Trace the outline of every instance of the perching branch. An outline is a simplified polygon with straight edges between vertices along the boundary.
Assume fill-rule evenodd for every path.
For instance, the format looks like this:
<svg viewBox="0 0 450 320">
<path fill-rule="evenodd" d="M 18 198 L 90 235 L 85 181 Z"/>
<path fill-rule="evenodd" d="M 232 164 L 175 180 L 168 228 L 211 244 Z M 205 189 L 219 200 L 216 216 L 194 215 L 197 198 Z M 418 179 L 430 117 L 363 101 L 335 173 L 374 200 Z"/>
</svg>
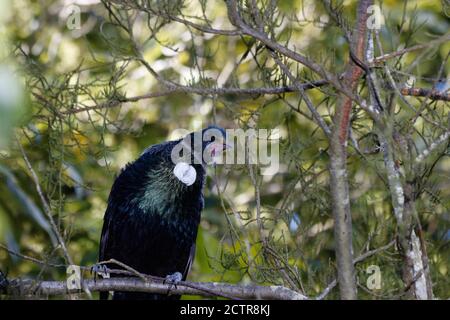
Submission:
<svg viewBox="0 0 450 320">
<path fill-rule="evenodd" d="M 199 283 L 187 281 L 181 281 L 175 286 L 168 283 L 164 283 L 165 279 L 140 273 L 136 270 L 114 259 L 100 262 L 100 264 L 111 263 L 119 266 L 124 269 L 108 269 L 108 273 L 130 277 L 126 278 L 89 279 L 87 280 L 80 279 L 80 290 L 69 290 L 66 281 L 37 281 L 29 279 L 17 279 L 7 280 L 0 271 L 0 281 L 3 285 L 0 288 L 0 292 L 10 296 L 20 296 L 59 295 L 81 293 L 81 289 L 86 292 L 101 291 L 125 291 L 155 293 L 167 294 L 170 289 L 170 294 L 191 295 L 198 295 L 208 297 L 221 297 L 231 299 L 268 299 L 291 300 L 307 300 L 308 297 L 298 292 L 282 286 L 234 285 L 225 283 L 205 282 Z M 37 259 L 17 253 L 0 244 L 0 248 L 23 259 L 30 261 L 39 265 L 46 265 L 54 267 L 68 267 L 65 265 L 55 265 L 44 262 Z M 80 265 L 80 269 L 87 271 L 92 270 L 92 268 Z"/>
<path fill-rule="evenodd" d="M 90 292 L 109 291 L 126 291 L 141 292 L 161 294 L 167 294 L 170 289 L 170 294 L 189 295 L 196 295 L 208 297 L 232 297 L 236 299 L 258 299 L 281 300 L 304 300 L 309 299 L 305 296 L 286 287 L 280 286 L 235 285 L 224 283 L 197 283 L 185 281 L 181 282 L 175 286 L 159 281 L 146 281 L 136 278 L 108 278 L 110 279 L 87 280 L 83 280 L 82 287 L 88 288 Z M 25 279 L 14 279 L 9 281 L 5 289 L 7 295 L 20 296 L 59 295 L 81 293 L 81 290 L 68 290 L 66 281 L 36 281 Z"/>
<path fill-rule="evenodd" d="M 185 281 L 181 282 L 175 287 L 164 283 L 162 278 L 152 277 L 152 280 L 143 281 L 141 278 L 115 278 L 92 280 L 83 280 L 82 287 L 91 291 L 129 291 L 166 294 L 170 290 L 170 294 L 191 295 L 197 295 L 207 297 L 222 297 L 236 299 L 258 299 L 281 300 L 308 300 L 309 298 L 297 292 L 282 286 L 267 286 L 247 285 L 243 286 L 224 283 L 201 283 Z M 0 283 L 3 283 L 3 289 L 6 295 L 18 296 L 61 295 L 72 293 L 80 293 L 80 290 L 68 290 L 66 281 L 35 281 L 28 279 L 15 279 L 7 281 L 6 279 L 0 279 Z M 391 247 L 395 244 L 395 240 L 391 240 L 387 245 L 366 252 L 355 259 L 352 263 L 356 264 L 374 255 Z M 315 298 L 317 300 L 323 300 L 338 283 L 335 278 L 320 295 Z"/>
<path fill-rule="evenodd" d="M 112 274 L 134 276 L 137 278 L 115 278 L 92 280 L 84 280 L 82 283 L 83 290 L 91 292 L 94 291 L 113 291 L 117 290 L 167 294 L 170 287 L 170 294 L 175 294 L 198 295 L 208 297 L 222 297 L 232 299 L 264 299 L 297 300 L 308 300 L 310 298 L 300 293 L 282 286 L 266 286 L 248 285 L 244 286 L 221 283 L 198 283 L 186 281 L 180 282 L 175 288 L 169 284 L 165 284 L 163 278 L 144 275 L 116 260 L 112 259 L 102 263 L 114 263 L 126 269 L 120 270 L 111 269 L 108 271 Z M 0 293 L 14 296 L 37 295 L 62 295 L 72 293 L 80 293 L 80 290 L 68 290 L 66 281 L 36 281 L 28 279 L 17 279 L 9 280 L 0 272 Z M 365 252 L 353 260 L 353 264 L 360 263 L 366 259 L 390 248 L 396 243 L 395 239 L 384 246 Z M 17 253 L 0 244 L 0 247 L 10 253 L 24 259 L 40 265 L 49 265 L 55 267 L 67 267 L 64 265 L 54 265 L 46 263 L 37 259 Z M 321 300 L 325 298 L 337 284 L 337 280 L 335 278 L 315 300 Z M 79 267 L 83 270 L 91 270 L 91 267 Z"/>
</svg>

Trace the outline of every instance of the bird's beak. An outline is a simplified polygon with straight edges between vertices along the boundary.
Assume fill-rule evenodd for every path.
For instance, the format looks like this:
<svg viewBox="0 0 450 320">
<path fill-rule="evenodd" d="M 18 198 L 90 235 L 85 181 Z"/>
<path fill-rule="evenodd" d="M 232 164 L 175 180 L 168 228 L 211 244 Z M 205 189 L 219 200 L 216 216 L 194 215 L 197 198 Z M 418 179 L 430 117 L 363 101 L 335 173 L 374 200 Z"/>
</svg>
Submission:
<svg viewBox="0 0 450 320">
<path fill-rule="evenodd" d="M 228 144 L 219 142 L 212 142 L 210 146 L 211 157 L 214 157 L 218 155 L 222 152 L 230 148 L 230 147 Z"/>
</svg>

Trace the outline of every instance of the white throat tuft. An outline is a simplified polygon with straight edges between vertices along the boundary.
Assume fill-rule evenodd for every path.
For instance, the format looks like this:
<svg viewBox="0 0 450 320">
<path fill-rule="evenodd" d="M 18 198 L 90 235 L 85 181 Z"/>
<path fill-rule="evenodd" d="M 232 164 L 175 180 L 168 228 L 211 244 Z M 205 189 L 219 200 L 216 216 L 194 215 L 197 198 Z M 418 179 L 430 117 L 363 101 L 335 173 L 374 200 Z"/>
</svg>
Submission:
<svg viewBox="0 0 450 320">
<path fill-rule="evenodd" d="M 177 163 L 173 171 L 174 175 L 183 183 L 188 186 L 190 186 L 195 182 L 196 178 L 196 171 L 194 167 L 185 162 L 181 162 Z"/>
</svg>

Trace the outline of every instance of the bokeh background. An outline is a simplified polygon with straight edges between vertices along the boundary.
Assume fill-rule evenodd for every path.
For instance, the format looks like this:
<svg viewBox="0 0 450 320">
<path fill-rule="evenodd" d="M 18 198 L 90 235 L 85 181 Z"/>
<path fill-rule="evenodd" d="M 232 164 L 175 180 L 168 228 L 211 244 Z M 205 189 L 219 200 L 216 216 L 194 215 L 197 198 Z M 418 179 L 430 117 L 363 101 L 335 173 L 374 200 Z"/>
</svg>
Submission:
<svg viewBox="0 0 450 320">
<path fill-rule="evenodd" d="M 256 220 L 255 188 L 251 169 L 245 165 L 211 167 L 205 190 L 205 208 L 198 237 L 196 259 L 188 280 L 239 283 L 281 284 L 300 289 L 313 296 L 321 292 L 334 276 L 333 222 L 330 205 L 327 142 L 296 93 L 277 95 L 218 95 L 175 92 L 158 97 L 118 103 L 124 97 L 132 97 L 164 91 L 165 87 L 136 59 L 137 51 L 162 78 L 187 86 L 208 88 L 221 87 L 249 88 L 282 85 L 285 80 L 274 74 L 272 62 L 253 56 L 254 47 L 248 38 L 203 34 L 174 21 L 152 21 L 153 25 L 143 16 L 134 17 L 133 35 L 135 43 L 117 26 L 103 4 L 95 0 L 15 0 L 1 0 L 0 93 L 0 243 L 10 250 L 52 264 L 65 264 L 61 249 L 51 245 L 56 241 L 19 145 L 23 148 L 39 179 L 58 227 L 65 240 L 74 263 L 88 267 L 96 262 L 103 216 L 111 185 L 120 168 L 137 157 L 149 145 L 175 138 L 177 128 L 195 130 L 212 123 L 227 128 L 263 128 L 281 130 L 280 170 L 276 175 L 260 177 L 258 183 L 264 219 L 264 236 L 268 236 L 275 251 L 274 258 L 261 254 L 261 232 Z M 349 162 L 355 253 L 384 245 L 395 238 L 395 221 L 386 187 L 379 175 L 383 156 L 375 154 L 362 159 L 350 151 Z M 435 296 L 449 299 L 450 223 L 450 159 L 445 151 L 429 180 L 430 184 L 417 201 L 418 216 L 425 231 Z M 341 72 L 347 60 L 348 50 L 340 30 L 329 23 L 325 9 L 316 1 L 282 1 L 279 6 L 281 12 L 290 18 L 278 26 L 282 35 L 306 55 L 313 57 L 335 73 Z M 428 41 L 446 33 L 450 28 L 450 8 L 447 1 L 381 1 L 385 19 L 381 34 L 386 53 Z M 447 57 L 450 47 L 448 42 L 425 51 L 412 52 L 395 61 L 404 72 L 396 74 L 396 81 L 406 81 L 411 73 L 416 76 L 416 85 L 429 89 L 443 65 L 445 74 L 450 68 Z M 366 284 L 368 265 L 379 265 L 382 273 L 382 288 L 373 292 L 359 291 L 363 298 L 391 297 L 399 293 L 401 285 L 401 263 L 394 247 L 357 265 L 359 283 Z M 0 248 L 0 269 L 10 277 L 65 280 L 66 269 L 39 265 Z M 223 1 L 189 1 L 184 3 L 183 13 L 200 16 L 204 11 L 215 28 L 230 29 Z M 310 96 L 328 122 L 334 101 L 333 92 L 318 88 L 310 91 Z M 373 145 L 367 120 L 361 117 L 359 124 L 362 145 Z M 343 1 L 343 8 L 352 24 L 355 1 Z M 448 103 L 440 102 L 435 105 L 437 112 L 448 113 Z M 314 76 L 299 67 L 298 72 L 304 79 L 315 80 Z M 73 4 L 80 10 L 79 23 L 74 18 Z M 166 5 L 181 6 L 181 2 L 161 2 Z M 77 109 L 103 105 L 81 113 Z M 420 101 L 408 97 L 412 103 L 420 105 Z M 157 33 L 150 32 L 150 27 L 157 27 Z"/>
</svg>

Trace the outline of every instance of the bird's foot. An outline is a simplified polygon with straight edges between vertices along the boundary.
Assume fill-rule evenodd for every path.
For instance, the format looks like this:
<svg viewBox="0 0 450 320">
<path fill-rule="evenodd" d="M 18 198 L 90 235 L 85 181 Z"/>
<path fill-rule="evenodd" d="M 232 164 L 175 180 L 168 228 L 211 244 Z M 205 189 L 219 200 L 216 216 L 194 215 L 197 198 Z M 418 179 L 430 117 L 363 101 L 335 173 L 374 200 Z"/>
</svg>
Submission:
<svg viewBox="0 0 450 320">
<path fill-rule="evenodd" d="M 103 278 L 110 278 L 110 275 L 108 267 L 106 265 L 99 263 L 92 266 L 90 272 L 91 270 L 91 274 L 94 274 L 94 280 L 96 280 L 96 276 L 99 275 Z"/>
<path fill-rule="evenodd" d="M 177 284 L 182 281 L 182 274 L 179 272 L 175 272 L 175 273 L 167 275 L 164 280 L 163 283 L 168 283 L 170 284 L 168 288 L 167 295 L 169 295 L 172 288 L 177 288 Z"/>
</svg>

